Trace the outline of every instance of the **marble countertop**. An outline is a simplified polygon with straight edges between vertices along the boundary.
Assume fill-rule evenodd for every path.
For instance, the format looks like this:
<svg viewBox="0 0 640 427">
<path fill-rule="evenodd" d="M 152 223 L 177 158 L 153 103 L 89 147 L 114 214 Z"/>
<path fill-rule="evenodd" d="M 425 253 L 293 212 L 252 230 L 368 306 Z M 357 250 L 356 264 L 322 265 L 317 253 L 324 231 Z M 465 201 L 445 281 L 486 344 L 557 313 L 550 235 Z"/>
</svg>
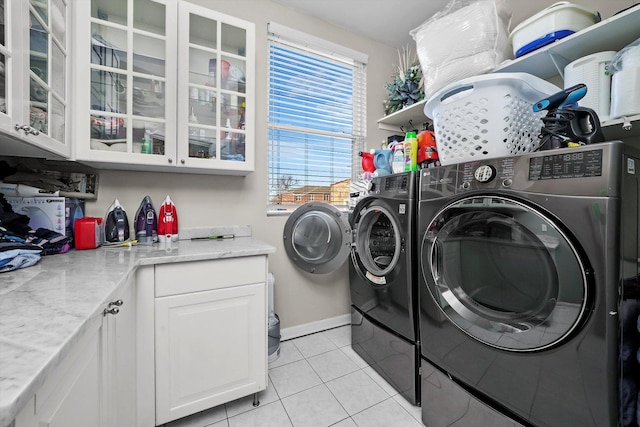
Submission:
<svg viewBox="0 0 640 427">
<path fill-rule="evenodd" d="M 93 321 L 101 317 L 104 305 L 120 292 L 130 275 L 134 274 L 137 266 L 268 254 L 275 252 L 275 247 L 250 237 L 237 237 L 232 239 L 216 240 L 182 240 L 172 243 L 157 243 L 152 246 L 116 247 L 102 247 L 94 250 L 72 251 L 62 255 L 43 256 L 35 266 L 0 274 L 0 427 L 8 426 L 25 404 L 30 400 L 49 374 L 56 368 Z"/>
</svg>

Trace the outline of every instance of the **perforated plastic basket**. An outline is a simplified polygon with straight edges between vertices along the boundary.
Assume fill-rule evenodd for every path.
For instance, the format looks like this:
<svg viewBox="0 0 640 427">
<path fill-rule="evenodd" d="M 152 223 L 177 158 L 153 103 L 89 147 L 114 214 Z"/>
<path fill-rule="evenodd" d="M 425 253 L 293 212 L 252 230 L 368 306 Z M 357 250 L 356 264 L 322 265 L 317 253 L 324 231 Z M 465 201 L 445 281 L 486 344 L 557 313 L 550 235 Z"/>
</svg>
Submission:
<svg viewBox="0 0 640 427">
<path fill-rule="evenodd" d="M 527 153 L 536 150 L 540 144 L 539 136 L 542 125 L 541 119 L 547 112 L 534 113 L 532 109 L 533 104 L 561 90 L 557 86 L 527 73 L 496 73 L 468 78 L 451 84 L 440 90 L 429 99 L 424 108 L 425 115 L 433 119 L 439 159 L 442 165 Z"/>
</svg>

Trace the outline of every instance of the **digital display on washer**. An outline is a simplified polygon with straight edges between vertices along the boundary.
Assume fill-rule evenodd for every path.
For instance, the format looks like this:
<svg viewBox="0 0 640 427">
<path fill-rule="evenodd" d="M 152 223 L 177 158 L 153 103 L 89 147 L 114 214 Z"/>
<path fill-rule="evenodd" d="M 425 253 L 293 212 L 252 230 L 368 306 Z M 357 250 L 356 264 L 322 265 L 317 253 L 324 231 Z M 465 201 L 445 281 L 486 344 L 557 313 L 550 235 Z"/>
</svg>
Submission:
<svg viewBox="0 0 640 427">
<path fill-rule="evenodd" d="M 529 180 L 535 181 L 540 180 L 567 178 L 572 178 L 593 177 L 602 175 L 602 169 L 603 151 L 599 149 L 584 151 L 578 151 L 574 153 L 552 154 L 544 156 L 538 156 L 530 158 L 529 167 Z"/>
<path fill-rule="evenodd" d="M 394 190 L 407 190 L 408 176 L 407 174 L 395 174 L 386 177 L 385 182 L 384 189 L 385 191 Z"/>
</svg>

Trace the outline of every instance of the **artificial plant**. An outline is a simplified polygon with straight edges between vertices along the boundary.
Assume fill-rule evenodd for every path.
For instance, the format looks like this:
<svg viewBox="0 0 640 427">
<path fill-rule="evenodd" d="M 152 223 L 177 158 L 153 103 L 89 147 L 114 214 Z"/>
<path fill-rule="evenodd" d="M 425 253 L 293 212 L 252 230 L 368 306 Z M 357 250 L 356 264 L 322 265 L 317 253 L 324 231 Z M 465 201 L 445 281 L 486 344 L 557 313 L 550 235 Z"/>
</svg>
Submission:
<svg viewBox="0 0 640 427">
<path fill-rule="evenodd" d="M 424 80 L 421 66 L 414 52 L 408 46 L 398 51 L 398 56 L 399 62 L 396 66 L 396 74 L 391 83 L 387 83 L 386 87 L 390 97 L 384 102 L 386 114 L 391 114 L 424 99 Z"/>
</svg>

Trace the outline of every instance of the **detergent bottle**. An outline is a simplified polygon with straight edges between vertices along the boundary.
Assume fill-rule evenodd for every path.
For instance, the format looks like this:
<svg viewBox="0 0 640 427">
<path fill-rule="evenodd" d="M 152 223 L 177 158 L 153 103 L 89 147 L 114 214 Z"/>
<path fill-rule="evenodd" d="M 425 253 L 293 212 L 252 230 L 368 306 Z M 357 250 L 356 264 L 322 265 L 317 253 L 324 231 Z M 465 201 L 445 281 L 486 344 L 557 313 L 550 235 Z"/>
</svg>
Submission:
<svg viewBox="0 0 640 427">
<path fill-rule="evenodd" d="M 373 159 L 375 170 L 378 176 L 388 175 L 393 173 L 392 168 L 392 159 L 393 153 L 391 150 L 387 149 L 378 150 L 372 149 Z"/>
<path fill-rule="evenodd" d="M 362 157 L 361 164 L 363 172 L 367 172 L 371 173 L 375 172 L 374 157 L 372 153 L 368 152 L 364 152 L 360 151 L 359 154 Z"/>
<path fill-rule="evenodd" d="M 168 195 L 167 195 L 160 208 L 158 215 L 158 229 L 157 233 L 159 242 L 165 243 L 168 242 L 174 242 L 178 240 L 178 218 L 176 206 Z"/>
<path fill-rule="evenodd" d="M 406 133 L 404 144 L 405 162 L 405 166 L 404 171 L 410 171 L 417 170 L 417 138 L 415 132 L 410 131 Z"/>
<path fill-rule="evenodd" d="M 419 167 L 425 168 L 438 166 L 440 165 L 434 133 L 433 131 L 425 130 L 417 135 L 418 145 L 418 151 L 417 160 Z"/>
<path fill-rule="evenodd" d="M 405 168 L 405 162 L 404 147 L 403 143 L 396 143 L 394 147 L 394 152 L 392 160 L 392 167 L 393 173 L 397 173 L 404 172 Z"/>
</svg>

